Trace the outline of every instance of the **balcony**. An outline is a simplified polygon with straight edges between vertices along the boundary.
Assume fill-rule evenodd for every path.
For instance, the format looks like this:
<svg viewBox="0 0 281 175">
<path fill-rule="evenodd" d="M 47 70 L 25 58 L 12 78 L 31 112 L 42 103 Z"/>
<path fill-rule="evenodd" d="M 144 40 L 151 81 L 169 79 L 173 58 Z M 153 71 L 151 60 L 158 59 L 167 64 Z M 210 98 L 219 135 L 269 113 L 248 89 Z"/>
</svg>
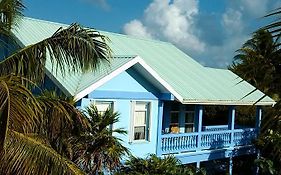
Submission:
<svg viewBox="0 0 281 175">
<path fill-rule="evenodd" d="M 225 148 L 243 146 L 247 146 L 251 145 L 253 140 L 257 138 L 256 129 L 252 128 L 248 128 L 240 129 L 229 130 L 223 125 L 220 126 L 204 127 L 202 132 L 183 133 L 175 134 L 162 134 L 161 136 L 160 151 L 159 151 L 162 155 L 169 154 L 177 154 L 200 151 L 209 150 L 221 149 Z"/>
</svg>

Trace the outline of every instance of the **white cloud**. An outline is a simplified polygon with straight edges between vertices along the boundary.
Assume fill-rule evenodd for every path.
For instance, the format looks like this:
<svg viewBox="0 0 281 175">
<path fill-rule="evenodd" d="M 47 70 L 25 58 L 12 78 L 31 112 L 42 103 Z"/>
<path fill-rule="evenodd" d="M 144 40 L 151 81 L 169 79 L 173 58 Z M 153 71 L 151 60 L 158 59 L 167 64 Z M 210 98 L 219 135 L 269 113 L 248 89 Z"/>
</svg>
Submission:
<svg viewBox="0 0 281 175">
<path fill-rule="evenodd" d="M 226 67 L 231 63 L 236 50 L 241 47 L 244 42 L 249 38 L 252 32 L 257 29 L 256 25 L 260 21 L 256 20 L 266 14 L 276 3 L 272 2 L 269 0 L 244 0 L 226 1 L 224 11 L 219 13 L 215 11 L 210 14 L 200 10 L 198 0 L 153 0 L 145 10 L 142 19 L 135 19 L 124 25 L 124 33 L 138 36 L 158 39 L 168 41 L 174 44 L 196 60 L 205 65 L 215 67 Z"/>
<path fill-rule="evenodd" d="M 267 12 L 268 4 L 269 0 L 240 0 L 241 4 L 242 4 L 243 10 L 248 12 L 252 15 L 256 17 L 264 16 Z"/>
<path fill-rule="evenodd" d="M 93 5 L 97 5 L 101 7 L 105 10 L 110 10 L 111 7 L 110 6 L 107 2 L 107 0 L 80 0 L 82 1 L 93 4 Z"/>
<path fill-rule="evenodd" d="M 134 36 L 138 36 L 144 38 L 152 38 L 151 34 L 147 31 L 147 28 L 143 25 L 141 21 L 137 20 L 134 20 L 130 21 L 131 22 L 125 24 L 123 29 L 126 34 Z"/>
<path fill-rule="evenodd" d="M 235 34 L 241 33 L 243 30 L 244 25 L 242 19 L 242 15 L 240 11 L 231 9 L 227 9 L 225 13 L 222 16 L 222 25 L 226 30 L 227 33 L 232 35 Z"/>
<path fill-rule="evenodd" d="M 137 20 L 133 20 L 126 24 L 123 29 L 126 34 L 152 37 L 167 40 L 177 45 L 182 48 L 187 45 L 191 46 L 187 49 L 191 51 L 203 52 L 205 48 L 205 44 L 199 40 L 195 33 L 196 31 L 194 26 L 194 22 L 195 18 L 198 13 L 198 0 L 188 0 L 190 1 L 182 0 L 176 0 L 172 1 L 168 0 L 154 0 L 147 8 L 144 13 L 144 17 L 143 22 Z M 140 33 L 139 30 L 133 31 L 128 32 L 128 28 L 132 28 L 132 23 L 134 26 L 138 26 L 139 29 L 142 28 L 140 31 L 145 31 Z M 143 35 L 147 33 L 149 35 Z"/>
</svg>

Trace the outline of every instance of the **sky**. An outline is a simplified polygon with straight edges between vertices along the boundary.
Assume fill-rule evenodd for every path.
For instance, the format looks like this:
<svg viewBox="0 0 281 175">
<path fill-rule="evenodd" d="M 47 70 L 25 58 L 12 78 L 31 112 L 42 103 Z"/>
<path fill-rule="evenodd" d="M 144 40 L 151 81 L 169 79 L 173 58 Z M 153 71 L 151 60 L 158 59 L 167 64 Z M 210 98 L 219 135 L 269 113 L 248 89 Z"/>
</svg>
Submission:
<svg viewBox="0 0 281 175">
<path fill-rule="evenodd" d="M 252 33 L 260 27 L 268 23 L 273 19 L 266 19 L 262 17 L 272 10 L 281 7 L 281 0 L 23 0 L 26 7 L 24 15 L 30 17 L 69 24 L 77 22 L 84 26 L 106 31 L 165 41 L 170 42 L 175 45 L 187 54 L 197 61 L 206 66 L 221 68 L 225 68 L 230 65 L 235 55 L 235 51 L 241 47 L 243 43 L 251 37 Z"/>
</svg>

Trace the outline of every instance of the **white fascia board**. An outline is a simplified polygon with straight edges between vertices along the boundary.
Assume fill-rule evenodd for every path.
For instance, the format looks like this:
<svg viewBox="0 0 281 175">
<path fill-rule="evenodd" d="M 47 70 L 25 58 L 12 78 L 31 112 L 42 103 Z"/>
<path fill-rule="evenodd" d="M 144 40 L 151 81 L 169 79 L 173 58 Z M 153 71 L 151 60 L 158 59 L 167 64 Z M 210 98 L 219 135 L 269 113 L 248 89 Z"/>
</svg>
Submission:
<svg viewBox="0 0 281 175">
<path fill-rule="evenodd" d="M 90 86 L 84 90 L 75 95 L 74 99 L 77 101 L 81 99 L 85 96 L 87 95 L 110 80 L 129 68 L 138 63 L 145 69 L 161 84 L 170 92 L 174 95 L 177 100 L 181 102 L 183 101 L 183 99 L 172 87 L 155 72 L 150 66 L 145 63 L 141 57 L 137 56 L 136 57 L 122 66 L 106 76 L 102 78 L 98 81 Z"/>
<path fill-rule="evenodd" d="M 250 102 L 236 101 L 201 101 L 187 100 L 183 100 L 183 104 L 193 104 L 210 105 L 238 105 L 243 106 L 241 105 L 247 106 L 245 105 L 249 106 L 253 105 L 260 106 L 273 106 L 277 103 L 275 102 L 268 102 L 270 101 L 262 102 L 257 102 L 259 103 L 252 102 L 248 101 Z"/>
<path fill-rule="evenodd" d="M 142 59 L 138 56 L 136 57 L 140 59 L 139 63 L 155 78 L 158 82 L 164 86 L 167 90 L 173 94 L 178 101 L 183 102 L 183 100 L 182 96 L 175 91 L 170 85 L 157 74 L 158 73 L 154 71 L 149 65 L 145 63 L 143 59 Z"/>
</svg>

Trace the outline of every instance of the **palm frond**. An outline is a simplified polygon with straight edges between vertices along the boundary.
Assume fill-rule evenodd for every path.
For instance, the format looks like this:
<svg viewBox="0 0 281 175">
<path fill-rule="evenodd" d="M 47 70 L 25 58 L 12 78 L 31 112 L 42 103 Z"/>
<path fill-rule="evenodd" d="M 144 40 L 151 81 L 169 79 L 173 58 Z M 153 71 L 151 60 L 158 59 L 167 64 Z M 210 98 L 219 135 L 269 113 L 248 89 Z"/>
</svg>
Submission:
<svg viewBox="0 0 281 175">
<path fill-rule="evenodd" d="M 107 44 L 107 38 L 98 32 L 92 29 L 85 29 L 77 24 L 71 24 L 67 29 L 59 28 L 52 36 L 32 45 L 22 48 L 11 55 L 4 60 L 0 62 L 0 75 L 6 75 L 12 73 L 23 76 L 32 81 L 37 82 L 43 81 L 47 59 L 50 59 L 51 64 L 54 71 L 63 75 L 69 72 L 83 72 L 96 69 L 101 62 L 108 62 L 111 54 L 111 50 Z"/>
<path fill-rule="evenodd" d="M 281 12 L 281 8 L 278 8 L 274 10 L 268 14 L 263 17 L 269 18 L 267 17 L 275 17 L 275 20 L 271 23 L 262 28 L 263 29 L 269 30 L 272 34 L 275 37 L 279 37 L 281 33 L 280 34 L 281 30 L 281 23 L 280 18 Z"/>
<path fill-rule="evenodd" d="M 8 127 L 21 132 L 25 132 L 32 131 L 37 124 L 38 124 L 42 117 L 41 108 L 39 104 L 30 91 L 26 87 L 20 84 L 25 80 L 20 77 L 10 75 L 8 76 L 0 77 L 0 124 L 0 151 L 2 150 L 5 142 Z"/>
<path fill-rule="evenodd" d="M 119 120 L 118 119 L 119 113 L 115 112 L 110 108 L 103 112 L 99 112 L 97 108 L 94 104 L 90 104 L 90 106 L 86 108 L 85 113 L 91 125 L 91 129 L 85 132 L 78 137 L 74 137 L 70 139 L 71 144 L 72 142 L 74 153 L 74 160 L 80 168 L 84 170 L 85 172 L 94 174 L 106 169 L 111 171 L 114 170 L 121 165 L 121 159 L 123 156 L 130 155 L 129 149 L 122 145 L 122 139 L 114 136 L 113 133 L 118 134 L 125 134 L 127 133 L 124 129 L 120 128 L 113 129 L 108 126 L 112 125 Z"/>
<path fill-rule="evenodd" d="M 54 149 L 60 153 L 62 153 L 66 150 L 63 150 L 65 141 L 71 135 L 75 134 L 79 134 L 80 130 L 85 130 L 90 127 L 88 122 L 81 112 L 74 106 L 74 102 L 73 98 L 71 98 L 61 95 L 57 95 L 55 91 L 45 91 L 40 95 L 36 97 L 36 98 L 42 107 L 44 116 L 40 124 L 37 128 L 35 132 L 47 137 Z"/>
<path fill-rule="evenodd" d="M 22 2 L 22 0 L 1 0 L 0 3 L 0 34 L 7 35 L 9 35 L 12 28 L 16 26 L 19 21 L 19 20 L 23 15 L 23 13 L 22 13 L 25 8 L 25 7 Z"/>
<path fill-rule="evenodd" d="M 8 140 L 7 145 L 5 151 L 0 158 L 1 162 L 0 167 L 0 174 L 13 174 L 17 175 L 24 174 L 28 175 L 37 174 L 56 174 L 60 175 L 65 174 L 84 174 L 76 165 L 67 159 L 63 157 L 54 150 L 40 139 L 36 139 L 35 137 L 31 137 L 15 131 L 10 130 L 8 136 Z"/>
</svg>

